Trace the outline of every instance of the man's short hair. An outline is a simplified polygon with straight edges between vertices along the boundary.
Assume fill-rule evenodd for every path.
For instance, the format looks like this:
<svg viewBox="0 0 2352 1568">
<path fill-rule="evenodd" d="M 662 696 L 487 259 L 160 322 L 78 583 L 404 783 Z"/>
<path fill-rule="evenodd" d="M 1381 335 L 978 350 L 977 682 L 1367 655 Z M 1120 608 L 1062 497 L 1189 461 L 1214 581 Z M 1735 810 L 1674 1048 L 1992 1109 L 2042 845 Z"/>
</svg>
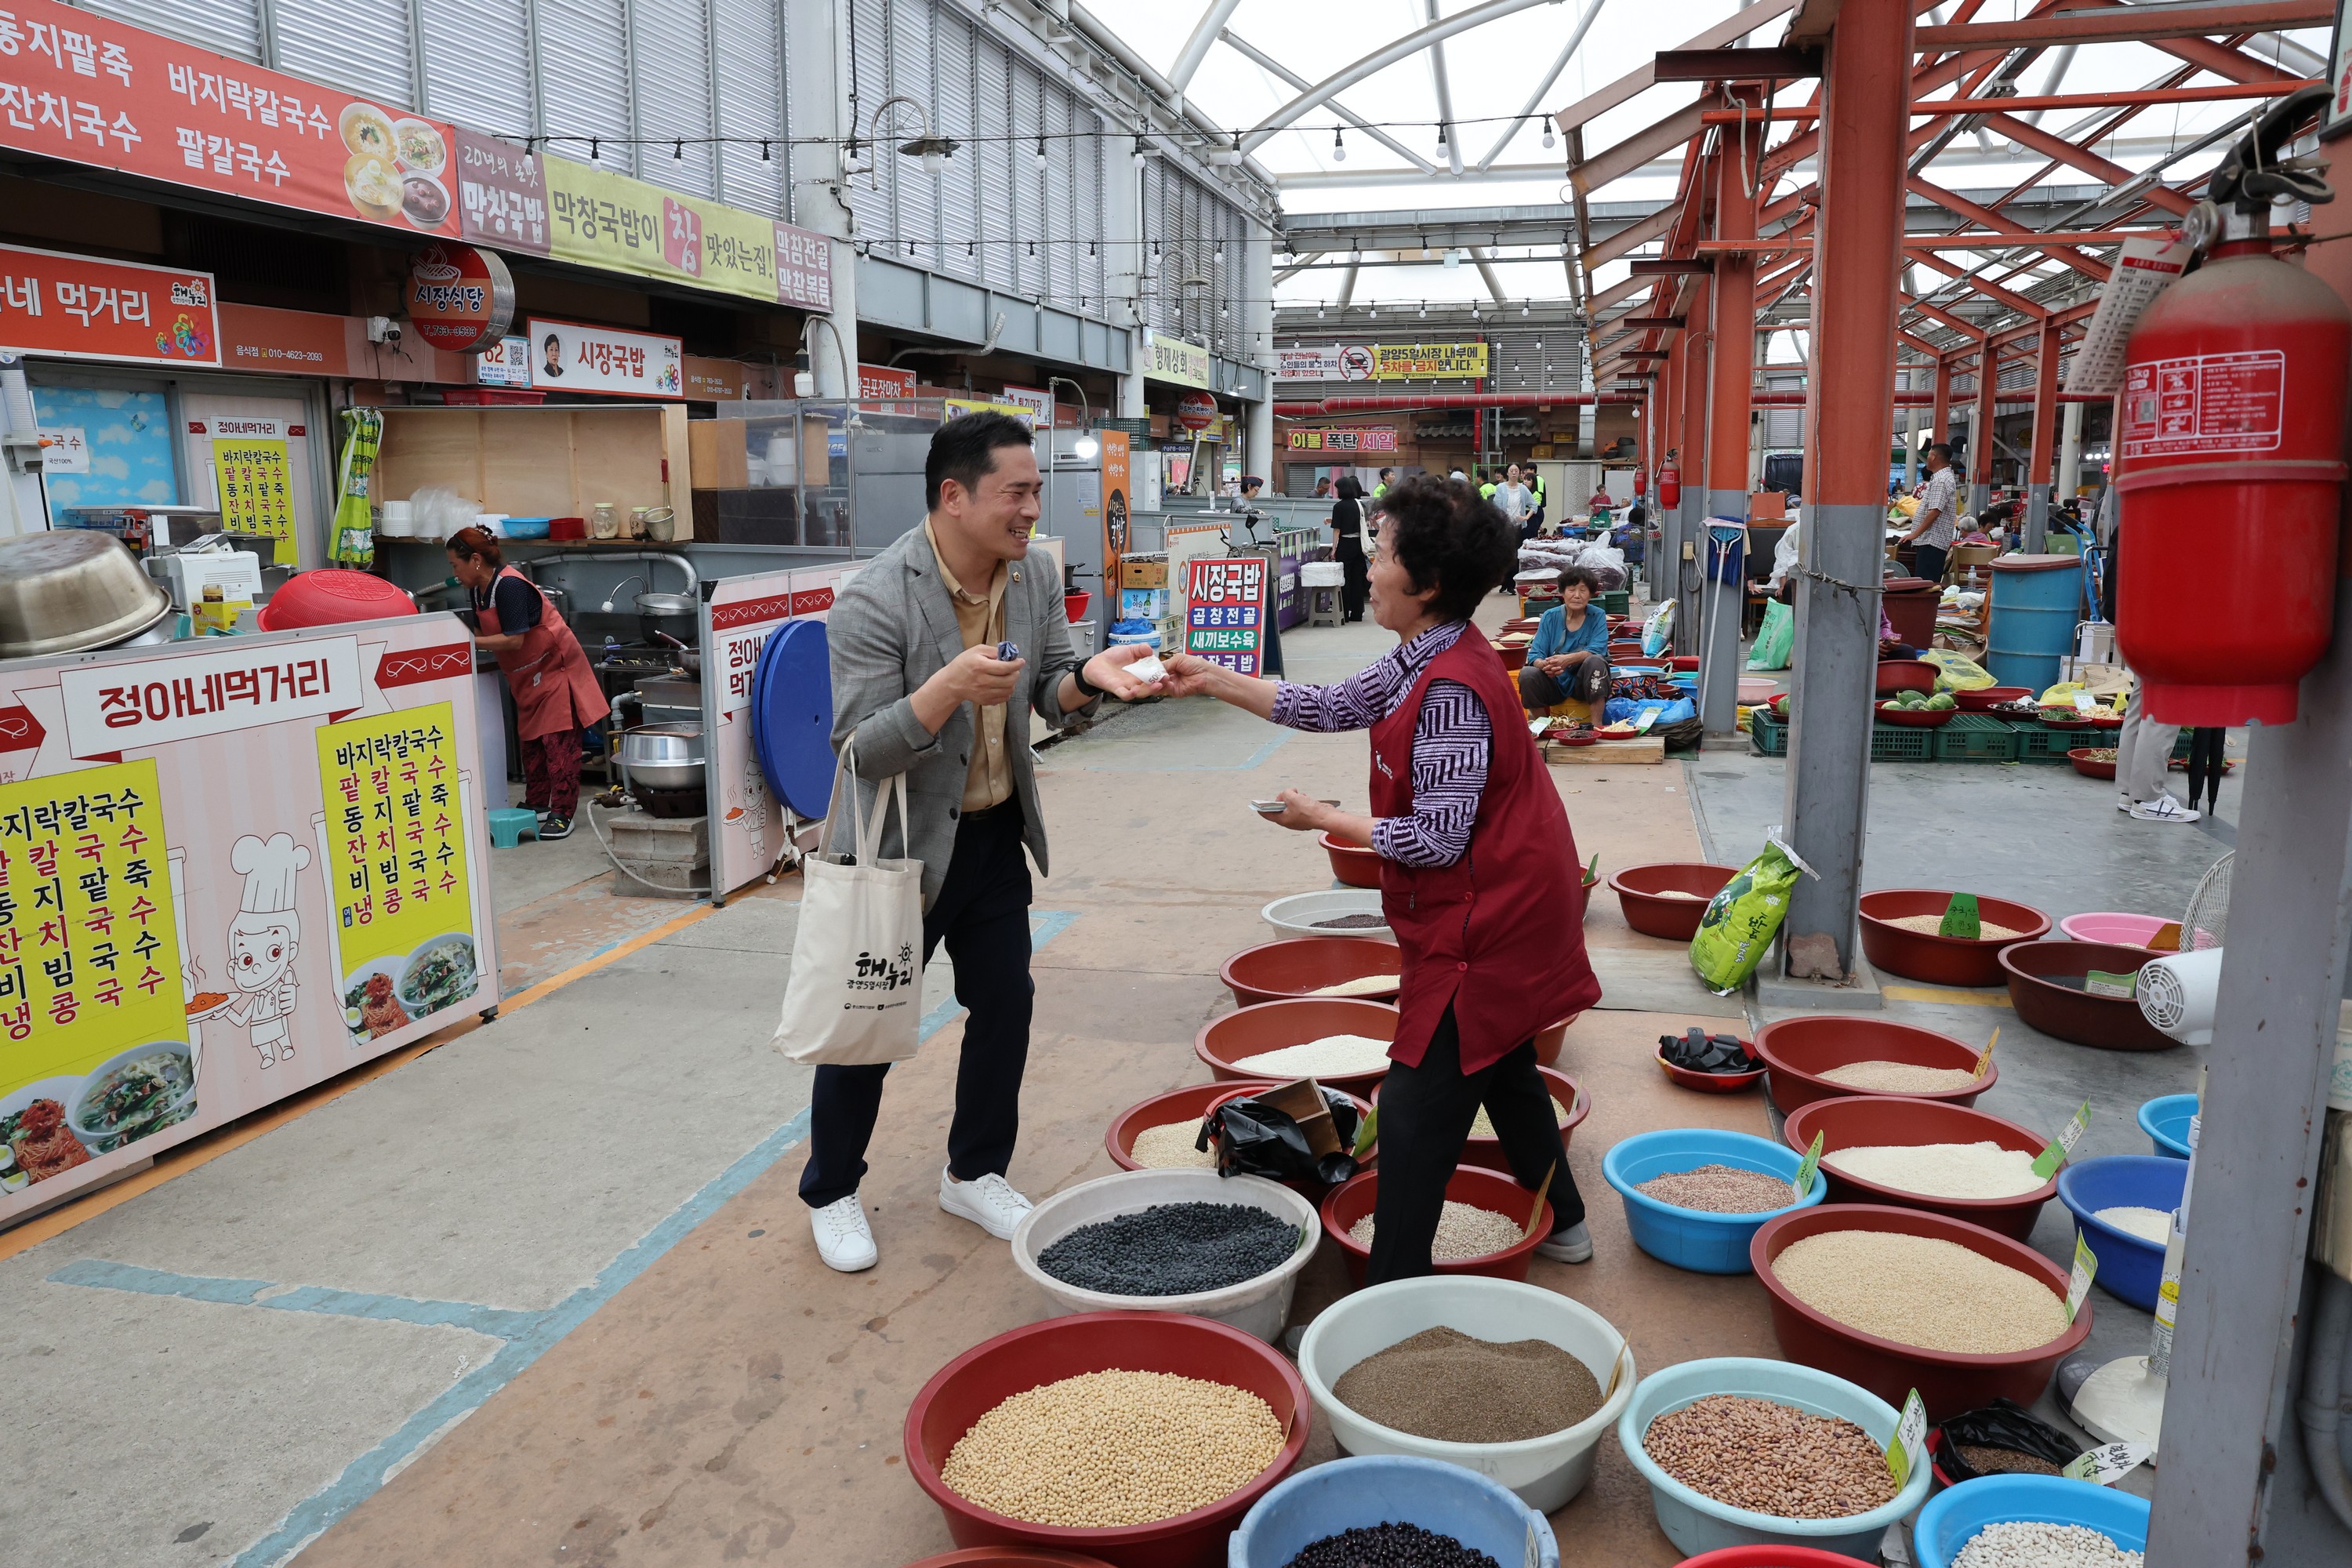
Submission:
<svg viewBox="0 0 2352 1568">
<path fill-rule="evenodd" d="M 1379 469 L 1379 478 L 1383 481 L 1387 480 L 1396 470 L 1391 467 L 1383 467 Z"/>
<path fill-rule="evenodd" d="M 1026 424 L 1009 416 L 987 411 L 964 414 L 942 425 L 932 437 L 926 460 L 926 509 L 935 510 L 940 507 L 943 482 L 951 478 L 971 493 L 981 479 L 995 469 L 995 450 L 1015 445 L 1032 447 L 1034 439 Z"/>
<path fill-rule="evenodd" d="M 1930 445 L 1927 450 L 1931 456 L 1939 456 L 1948 462 L 1951 461 L 1953 457 L 1953 449 L 1949 443 L 1937 442 Z"/>
</svg>

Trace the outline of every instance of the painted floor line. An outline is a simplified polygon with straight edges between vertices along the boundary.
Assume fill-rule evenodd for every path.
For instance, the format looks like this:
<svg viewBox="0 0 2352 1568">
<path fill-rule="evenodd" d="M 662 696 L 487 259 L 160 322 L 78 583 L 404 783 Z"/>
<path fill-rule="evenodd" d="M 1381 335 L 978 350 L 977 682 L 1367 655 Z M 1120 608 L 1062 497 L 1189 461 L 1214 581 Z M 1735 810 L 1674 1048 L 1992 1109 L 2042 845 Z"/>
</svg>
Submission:
<svg viewBox="0 0 2352 1568">
<path fill-rule="evenodd" d="M 237 1555 L 231 1568 L 278 1568 L 387 1483 L 434 1441 L 509 1384 L 724 1205 L 772 1168 L 807 1136 L 810 1114 L 805 1108 L 732 1163 L 602 1270 L 594 1279 L 551 1308 L 535 1312 L 310 1287 L 284 1289 L 269 1281 L 193 1277 L 86 1258 L 64 1266 L 47 1278 L 54 1283 L 179 1297 L 222 1304 L 467 1329 L 504 1342 L 492 1356 L 403 1423 L 394 1432 L 345 1468 L 335 1481 L 296 1506 L 264 1536 Z M 1033 951 L 1044 946 L 1079 919 L 1077 911 L 1032 910 Z M 950 999 L 923 1018 L 920 1034 L 926 1040 L 962 1010 Z M 665 931 L 691 922 L 683 917 Z"/>
<path fill-rule="evenodd" d="M 2011 1008 L 2014 1004 L 2007 994 L 1922 985 L 1881 984 L 1881 995 L 1888 1000 L 1937 1005 Z"/>
</svg>

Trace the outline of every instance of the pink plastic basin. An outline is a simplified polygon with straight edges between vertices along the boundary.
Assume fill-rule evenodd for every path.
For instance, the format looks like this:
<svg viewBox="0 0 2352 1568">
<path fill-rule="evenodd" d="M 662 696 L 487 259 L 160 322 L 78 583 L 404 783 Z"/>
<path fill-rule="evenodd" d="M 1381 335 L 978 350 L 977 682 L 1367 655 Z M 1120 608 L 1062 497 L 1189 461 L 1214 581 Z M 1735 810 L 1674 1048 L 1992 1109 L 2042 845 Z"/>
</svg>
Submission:
<svg viewBox="0 0 2352 1568">
<path fill-rule="evenodd" d="M 2117 911 L 2096 911 L 2066 916 L 2058 922 L 2061 932 L 2074 941 L 2143 947 L 2168 921 L 2161 917 Z"/>
</svg>

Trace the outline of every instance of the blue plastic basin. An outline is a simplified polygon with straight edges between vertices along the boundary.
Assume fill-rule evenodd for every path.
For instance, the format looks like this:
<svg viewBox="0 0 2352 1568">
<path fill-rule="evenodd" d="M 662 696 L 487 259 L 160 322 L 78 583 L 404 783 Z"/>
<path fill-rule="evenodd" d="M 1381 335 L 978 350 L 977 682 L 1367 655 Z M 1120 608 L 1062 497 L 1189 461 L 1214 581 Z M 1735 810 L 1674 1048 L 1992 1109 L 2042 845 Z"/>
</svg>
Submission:
<svg viewBox="0 0 2352 1568">
<path fill-rule="evenodd" d="M 1775 1142 L 1748 1134 L 1708 1129 L 1671 1129 L 1632 1136 L 1612 1146 L 1604 1156 L 1602 1174 L 1622 1198 L 1633 1240 L 1643 1251 L 1670 1265 L 1693 1271 L 1723 1274 L 1752 1272 L 1748 1244 L 1763 1224 L 1781 1214 L 1823 1203 L 1829 1184 L 1817 1179 L 1810 1194 L 1783 1208 L 1754 1214 L 1726 1215 L 1674 1206 L 1635 1190 L 1641 1182 L 1716 1163 L 1794 1181 L 1802 1155 Z"/>
<path fill-rule="evenodd" d="M 1352 1528 L 1391 1522 L 1411 1523 L 1452 1538 L 1513 1568 L 1559 1568 L 1559 1547 L 1549 1522 L 1500 1483 L 1460 1467 L 1433 1459 L 1394 1456 L 1345 1458 L 1297 1472 L 1266 1492 L 1248 1511 L 1228 1542 L 1228 1568 L 1284 1568 L 1308 1544 Z"/>
<path fill-rule="evenodd" d="M 1913 1552 L 1919 1568 L 1946 1568 L 1964 1545 L 1988 1524 L 2032 1521 L 2086 1526 L 2102 1531 L 2126 1551 L 2145 1552 L 2150 1516 L 2150 1502 L 2116 1489 L 2063 1478 L 2034 1475 L 2000 1475 L 1976 1478 L 1941 1491 L 1921 1510 L 1914 1529 Z"/>
<path fill-rule="evenodd" d="M 2198 1095 L 2179 1094 L 2151 1099 L 2141 1105 L 2137 1117 L 2138 1125 L 2149 1137 L 2157 1154 L 2184 1161 L 2189 1157 L 2188 1133 L 2190 1120 L 2198 1111 Z"/>
<path fill-rule="evenodd" d="M 1691 1555 L 1742 1545 L 1801 1546 L 1838 1552 L 1869 1563 L 1878 1562 L 1878 1546 L 1887 1525 L 1918 1509 L 1932 1484 L 1933 1466 L 1923 1462 L 1893 1500 L 1867 1513 L 1830 1520 L 1790 1519 L 1742 1510 L 1705 1496 L 1666 1475 L 1646 1453 L 1642 1439 L 1653 1420 L 1714 1394 L 1759 1398 L 1812 1414 L 1851 1420 L 1883 1447 L 1892 1436 L 1899 1417 L 1896 1410 L 1855 1384 L 1812 1368 L 1762 1358 L 1713 1358 L 1677 1364 L 1643 1379 L 1619 1421 L 1616 1432 L 1622 1447 L 1651 1489 L 1657 1524 L 1677 1549 Z"/>
<path fill-rule="evenodd" d="M 2117 1298 L 2147 1312 L 2156 1309 L 2166 1248 L 2095 1219 L 2095 1211 L 2119 1206 L 2137 1206 L 2170 1212 L 2180 1205 L 2189 1167 L 2185 1161 L 2161 1156 L 2105 1156 L 2067 1165 L 2059 1174 L 2057 1197 L 2074 1215 L 2089 1248 L 2099 1258 L 2095 1283 Z"/>
</svg>

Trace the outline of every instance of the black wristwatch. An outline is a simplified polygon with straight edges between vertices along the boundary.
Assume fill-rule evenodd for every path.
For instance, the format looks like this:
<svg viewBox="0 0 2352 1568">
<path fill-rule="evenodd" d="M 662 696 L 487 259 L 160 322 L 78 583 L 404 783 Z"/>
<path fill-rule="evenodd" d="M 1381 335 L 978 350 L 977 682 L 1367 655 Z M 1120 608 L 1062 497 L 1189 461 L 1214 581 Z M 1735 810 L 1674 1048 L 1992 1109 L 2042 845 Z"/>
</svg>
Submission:
<svg viewBox="0 0 2352 1568">
<path fill-rule="evenodd" d="M 1070 674 L 1083 700 L 1091 700 L 1105 694 L 1103 689 L 1090 683 L 1084 673 L 1087 661 L 1082 660 L 1070 668 Z"/>
</svg>

